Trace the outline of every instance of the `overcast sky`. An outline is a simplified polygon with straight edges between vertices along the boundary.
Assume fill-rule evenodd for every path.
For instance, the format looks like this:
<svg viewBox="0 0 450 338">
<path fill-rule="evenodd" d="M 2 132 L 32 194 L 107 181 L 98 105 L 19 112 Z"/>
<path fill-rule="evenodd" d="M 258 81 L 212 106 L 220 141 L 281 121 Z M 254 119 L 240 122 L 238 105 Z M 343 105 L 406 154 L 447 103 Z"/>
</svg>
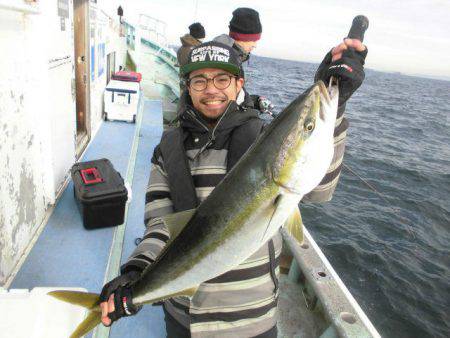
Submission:
<svg viewBox="0 0 450 338">
<path fill-rule="evenodd" d="M 365 35 L 365 43 L 370 51 L 365 65 L 373 69 L 385 71 L 396 71 L 408 74 L 427 75 L 450 78 L 450 0 L 351 0 L 343 1 L 323 0 L 317 1 L 295 0 L 255 0 L 245 1 L 223 0 L 128 0 L 122 2 L 125 16 L 132 16 L 139 12 L 152 16 L 164 21 L 168 24 L 166 33 L 170 44 L 180 44 L 179 37 L 188 32 L 188 27 L 192 22 L 199 21 L 205 27 L 207 39 L 211 39 L 222 33 L 227 33 L 232 11 L 239 7 L 250 7 L 259 11 L 263 29 L 262 38 L 254 52 L 256 55 L 310 62 L 319 62 L 330 48 L 339 43 L 349 30 L 353 17 L 360 14 L 366 15 L 370 20 L 369 28 Z"/>
</svg>

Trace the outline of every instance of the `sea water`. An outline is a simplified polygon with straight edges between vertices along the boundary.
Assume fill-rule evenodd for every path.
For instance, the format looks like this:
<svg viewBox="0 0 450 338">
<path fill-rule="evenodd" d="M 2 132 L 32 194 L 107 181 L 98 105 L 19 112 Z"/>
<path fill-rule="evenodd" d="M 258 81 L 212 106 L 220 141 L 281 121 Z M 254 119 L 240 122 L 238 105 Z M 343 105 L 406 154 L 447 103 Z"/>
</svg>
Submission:
<svg viewBox="0 0 450 338">
<path fill-rule="evenodd" d="M 304 222 L 339 275 L 383 337 L 448 337 L 450 333 L 450 82 L 366 70 L 366 80 L 348 102 L 345 114 L 350 123 L 343 168 L 337 188 L 331 201 L 323 204 L 302 205 Z M 312 84 L 317 64 L 313 64 L 252 56 L 245 70 L 247 80 L 246 87 L 250 93 L 269 97 L 279 111 Z M 371 185 L 375 192 L 356 175 Z"/>
</svg>

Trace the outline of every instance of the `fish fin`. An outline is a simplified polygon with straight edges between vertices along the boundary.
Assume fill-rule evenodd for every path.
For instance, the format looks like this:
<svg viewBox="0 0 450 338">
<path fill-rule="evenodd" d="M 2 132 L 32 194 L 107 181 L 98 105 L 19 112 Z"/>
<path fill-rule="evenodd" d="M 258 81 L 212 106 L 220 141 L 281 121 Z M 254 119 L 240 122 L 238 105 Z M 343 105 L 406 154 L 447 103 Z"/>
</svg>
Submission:
<svg viewBox="0 0 450 338">
<path fill-rule="evenodd" d="M 284 225 L 286 228 L 288 233 L 293 237 L 300 243 L 304 242 L 303 241 L 303 224 L 301 214 L 299 208 L 295 208 L 291 215 L 289 216 Z"/>
<path fill-rule="evenodd" d="M 189 288 L 172 294 L 170 294 L 164 297 L 164 299 L 172 298 L 178 296 L 185 296 L 192 297 L 196 292 L 198 288 L 198 286 L 194 286 L 196 287 Z"/>
<path fill-rule="evenodd" d="M 161 217 L 161 218 L 164 223 L 168 228 L 170 233 L 170 239 L 172 240 L 177 237 L 179 233 L 183 230 L 194 214 L 197 209 L 189 209 L 191 210 L 182 211 L 177 213 L 171 214 Z"/>
<path fill-rule="evenodd" d="M 52 291 L 47 294 L 51 296 L 65 302 L 75 305 L 81 306 L 90 310 L 91 310 L 85 319 L 78 326 L 69 338 L 78 338 L 82 337 L 89 332 L 98 325 L 101 321 L 101 311 L 99 305 L 99 295 L 94 293 L 90 293 L 75 291 L 66 291 L 62 290 L 60 291 Z"/>
<path fill-rule="evenodd" d="M 198 288 L 198 286 L 196 286 L 191 288 L 190 288 L 177 292 L 170 294 L 165 295 L 165 296 L 148 300 L 143 303 L 146 304 L 151 304 L 169 299 L 175 297 L 180 296 L 184 296 L 193 297 L 193 296 L 196 292 Z"/>
<path fill-rule="evenodd" d="M 99 295 L 94 293 L 90 293 L 77 291 L 72 291 L 62 290 L 60 291 L 52 291 L 47 294 L 51 296 L 65 302 L 76 305 L 92 310 L 99 305 Z"/>
<path fill-rule="evenodd" d="M 189 297 L 193 297 L 193 295 L 197 292 L 198 288 L 198 286 L 197 286 L 184 290 L 177 294 L 178 295 L 184 295 Z"/>
<path fill-rule="evenodd" d="M 101 321 L 101 312 L 93 311 L 91 311 L 85 319 L 78 326 L 75 330 L 71 335 L 70 338 L 80 338 L 82 337 L 95 328 Z"/>
<path fill-rule="evenodd" d="M 269 239 L 265 239 L 267 231 L 271 226 L 273 222 L 278 222 L 276 221 L 280 218 L 278 217 L 283 217 L 282 212 L 283 214 L 284 210 L 281 210 L 280 206 L 281 206 L 285 197 L 282 193 L 275 198 L 274 203 L 274 210 L 265 230 L 261 240 L 261 242 L 264 242 Z"/>
</svg>

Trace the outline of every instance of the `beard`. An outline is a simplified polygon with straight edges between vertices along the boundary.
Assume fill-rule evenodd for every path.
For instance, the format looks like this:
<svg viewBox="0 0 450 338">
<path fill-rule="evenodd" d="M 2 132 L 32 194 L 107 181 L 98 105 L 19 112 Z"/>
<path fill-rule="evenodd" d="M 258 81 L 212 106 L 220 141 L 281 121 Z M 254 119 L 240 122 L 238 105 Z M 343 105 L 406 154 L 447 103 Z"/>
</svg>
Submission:
<svg viewBox="0 0 450 338">
<path fill-rule="evenodd" d="M 200 111 L 199 110 L 199 114 L 203 120 L 209 124 L 213 124 L 218 121 L 225 111 L 225 109 L 221 114 L 213 117 L 206 116 L 205 114 Z M 227 95 L 220 95 L 218 96 L 211 96 L 203 98 L 199 101 L 204 104 L 205 104 L 205 102 L 213 100 L 221 100 L 225 102 L 229 102 L 229 99 Z"/>
<path fill-rule="evenodd" d="M 222 114 L 216 117 L 208 117 L 204 115 L 201 112 L 200 114 L 201 116 L 204 121 L 209 124 L 213 124 L 217 122 L 218 120 L 222 115 Z"/>
</svg>

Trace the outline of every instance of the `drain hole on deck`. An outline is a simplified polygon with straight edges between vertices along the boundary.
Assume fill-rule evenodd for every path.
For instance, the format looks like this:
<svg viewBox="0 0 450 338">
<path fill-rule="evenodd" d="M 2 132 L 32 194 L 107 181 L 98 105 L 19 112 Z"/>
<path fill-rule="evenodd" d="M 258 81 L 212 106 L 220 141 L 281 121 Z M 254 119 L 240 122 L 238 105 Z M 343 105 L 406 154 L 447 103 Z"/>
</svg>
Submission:
<svg viewBox="0 0 450 338">
<path fill-rule="evenodd" d="M 308 247 L 310 246 L 306 243 L 302 243 L 304 244 L 301 244 L 301 248 L 306 249 L 310 248 Z"/>
<path fill-rule="evenodd" d="M 342 319 L 343 320 L 348 323 L 351 324 L 352 324 L 356 323 L 357 319 L 356 318 L 353 314 L 346 312 L 341 312 L 340 315 Z"/>
<path fill-rule="evenodd" d="M 326 277 L 327 276 L 325 272 L 321 271 L 317 273 L 319 274 L 318 275 L 321 277 Z"/>
</svg>

